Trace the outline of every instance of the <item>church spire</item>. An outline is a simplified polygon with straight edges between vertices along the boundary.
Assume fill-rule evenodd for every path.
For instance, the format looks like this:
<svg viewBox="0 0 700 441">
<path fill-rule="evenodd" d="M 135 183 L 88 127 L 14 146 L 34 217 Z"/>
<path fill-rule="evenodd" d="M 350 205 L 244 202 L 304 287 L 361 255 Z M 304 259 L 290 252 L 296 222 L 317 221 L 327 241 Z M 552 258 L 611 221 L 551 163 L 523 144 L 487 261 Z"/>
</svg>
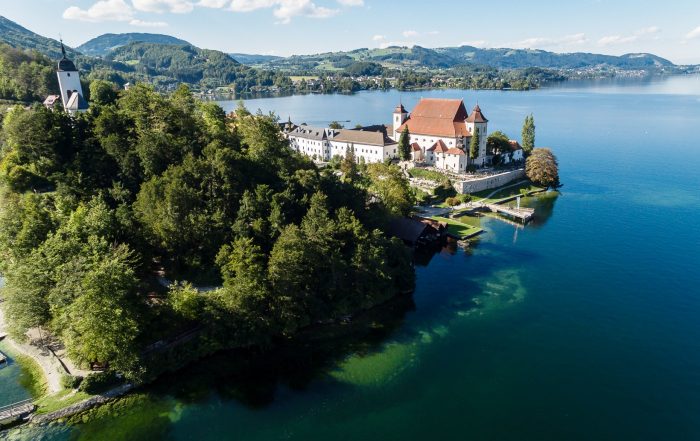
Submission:
<svg viewBox="0 0 700 441">
<path fill-rule="evenodd" d="M 63 54 L 63 59 L 65 59 L 67 58 L 66 51 L 64 45 L 62 41 L 62 37 L 60 37 L 61 48 L 62 56 Z"/>
</svg>

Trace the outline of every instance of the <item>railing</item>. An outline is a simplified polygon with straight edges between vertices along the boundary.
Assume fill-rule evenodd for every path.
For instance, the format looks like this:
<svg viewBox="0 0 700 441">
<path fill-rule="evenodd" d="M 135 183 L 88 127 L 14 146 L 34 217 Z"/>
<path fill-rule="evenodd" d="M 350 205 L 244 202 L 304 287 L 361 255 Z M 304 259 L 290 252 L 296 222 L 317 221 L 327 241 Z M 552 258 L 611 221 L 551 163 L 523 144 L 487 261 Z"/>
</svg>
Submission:
<svg viewBox="0 0 700 441">
<path fill-rule="evenodd" d="M 0 418 L 4 419 L 13 417 L 29 411 L 33 408 L 32 399 L 28 399 L 6 406 L 0 407 Z"/>
</svg>

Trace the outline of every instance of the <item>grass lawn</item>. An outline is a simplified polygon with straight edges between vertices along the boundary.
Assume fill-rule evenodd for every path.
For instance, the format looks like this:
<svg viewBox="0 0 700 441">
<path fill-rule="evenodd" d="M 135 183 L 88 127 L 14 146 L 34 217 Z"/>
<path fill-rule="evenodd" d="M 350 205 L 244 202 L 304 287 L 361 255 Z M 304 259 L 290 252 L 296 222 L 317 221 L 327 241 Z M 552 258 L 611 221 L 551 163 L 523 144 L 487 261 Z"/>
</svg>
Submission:
<svg viewBox="0 0 700 441">
<path fill-rule="evenodd" d="M 317 76 L 290 76 L 291 81 L 295 82 L 297 81 L 301 81 L 302 79 L 306 81 L 311 80 L 317 80 L 320 78 Z"/>
<path fill-rule="evenodd" d="M 482 199 L 496 191 L 493 189 L 485 190 L 478 192 L 472 194 L 472 200 L 487 203 L 496 203 L 503 199 L 532 191 L 542 190 L 544 189 L 529 182 L 527 182 L 520 185 L 515 186 L 498 191 L 487 199 Z M 512 184 L 507 184 L 506 187 Z"/>
<path fill-rule="evenodd" d="M 442 222 L 446 222 L 448 225 L 448 232 L 456 236 L 463 237 L 472 235 L 477 233 L 483 231 L 481 228 L 471 225 L 463 223 L 454 219 L 447 218 L 436 216 L 430 218 Z"/>
<path fill-rule="evenodd" d="M 429 180 L 441 183 L 449 179 L 443 174 L 436 171 L 417 167 L 407 170 L 411 177 L 422 179 Z"/>
<path fill-rule="evenodd" d="M 89 398 L 93 396 L 85 392 L 66 389 L 54 395 L 47 395 L 35 401 L 34 404 L 37 405 L 37 414 L 46 414 L 61 409 Z"/>
</svg>

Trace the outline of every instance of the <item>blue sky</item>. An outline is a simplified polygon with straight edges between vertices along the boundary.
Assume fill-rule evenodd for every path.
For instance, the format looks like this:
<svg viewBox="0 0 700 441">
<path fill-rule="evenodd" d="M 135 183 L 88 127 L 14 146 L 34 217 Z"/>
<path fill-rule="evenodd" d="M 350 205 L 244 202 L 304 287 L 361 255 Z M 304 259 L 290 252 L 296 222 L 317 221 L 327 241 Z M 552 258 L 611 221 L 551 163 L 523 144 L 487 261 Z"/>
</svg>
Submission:
<svg viewBox="0 0 700 441">
<path fill-rule="evenodd" d="M 287 55 L 392 45 L 420 45 L 426 47 L 454 46 L 468 44 L 484 47 L 529 47 L 561 52 L 583 51 L 610 54 L 637 52 L 651 52 L 679 63 L 700 63 L 700 0 L 684 0 L 668 2 L 639 0 L 523 1 L 507 0 L 475 1 L 453 0 L 404 0 L 400 1 L 370 0 L 0 0 L 0 14 L 40 34 L 56 38 L 60 33 L 69 45 L 76 46 L 91 38 L 106 32 L 150 32 L 170 34 L 184 39 L 200 47 L 236 52 Z"/>
</svg>

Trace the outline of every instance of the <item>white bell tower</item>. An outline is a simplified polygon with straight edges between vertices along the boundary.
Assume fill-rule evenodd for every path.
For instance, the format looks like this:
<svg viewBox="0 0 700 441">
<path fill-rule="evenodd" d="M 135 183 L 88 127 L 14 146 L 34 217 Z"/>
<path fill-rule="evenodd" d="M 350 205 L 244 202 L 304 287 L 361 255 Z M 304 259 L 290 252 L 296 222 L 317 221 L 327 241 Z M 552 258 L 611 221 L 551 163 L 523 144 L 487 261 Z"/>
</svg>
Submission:
<svg viewBox="0 0 700 441">
<path fill-rule="evenodd" d="M 57 73 L 63 106 L 65 110 L 72 114 L 76 112 L 87 110 L 87 104 L 85 101 L 80 80 L 79 74 L 73 62 L 67 58 L 64 46 L 61 40 L 61 48 L 63 56 L 60 61 L 59 59 Z"/>
<path fill-rule="evenodd" d="M 393 113 L 393 128 L 394 140 L 398 141 L 400 134 L 398 131 L 399 127 L 406 121 L 408 117 L 408 113 L 402 104 L 399 104 L 395 109 Z"/>
</svg>

